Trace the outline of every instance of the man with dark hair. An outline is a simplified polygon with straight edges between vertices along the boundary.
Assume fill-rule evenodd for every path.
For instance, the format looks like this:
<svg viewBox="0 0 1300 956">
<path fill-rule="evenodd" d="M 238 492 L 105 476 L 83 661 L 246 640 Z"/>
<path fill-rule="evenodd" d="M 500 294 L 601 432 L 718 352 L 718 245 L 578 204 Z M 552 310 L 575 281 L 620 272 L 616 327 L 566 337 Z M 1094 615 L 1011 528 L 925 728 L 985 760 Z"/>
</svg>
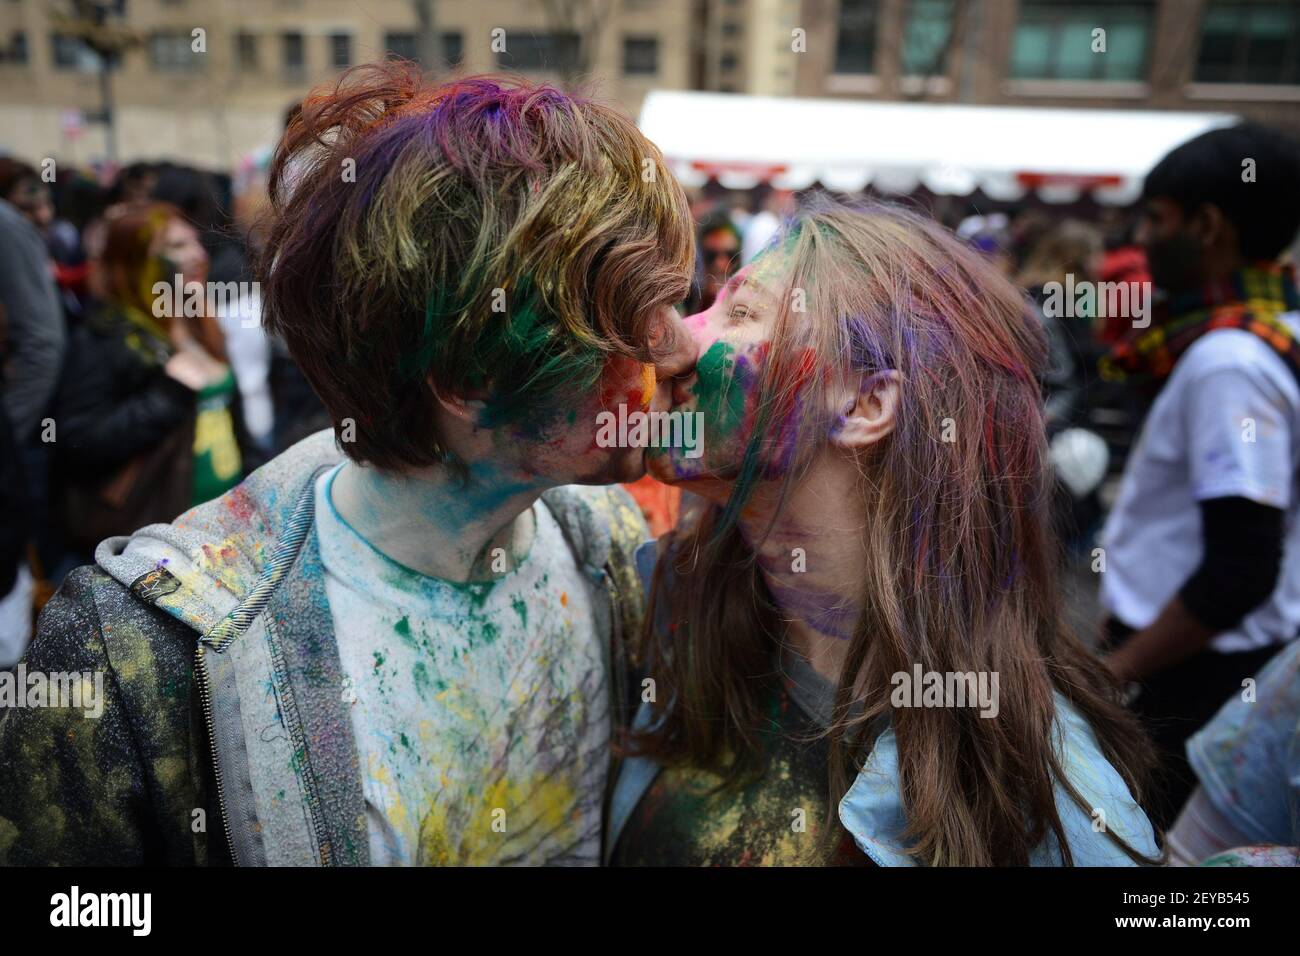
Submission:
<svg viewBox="0 0 1300 956">
<path fill-rule="evenodd" d="M 1294 274 L 1276 261 L 1300 229 L 1300 148 L 1281 133 L 1250 123 L 1211 131 L 1177 148 L 1156 165 L 1145 182 L 1139 239 L 1146 247 L 1153 283 L 1165 298 L 1149 328 L 1134 328 L 1103 362 L 1103 374 L 1159 387 L 1103 534 L 1106 563 L 1101 589 L 1114 647 L 1107 660 L 1117 675 L 1141 687 L 1133 706 L 1146 719 L 1163 759 L 1150 807 L 1156 825 L 1167 828 L 1196 782 L 1183 751 L 1186 740 L 1300 629 L 1300 494 L 1296 488 L 1300 454 L 1300 316 Z"/>
<path fill-rule="evenodd" d="M 266 324 L 285 341 L 330 414 L 334 427 L 292 447 L 227 494 L 166 524 L 100 543 L 95 564 L 72 573 L 44 613 L 24 666 L 30 671 L 105 676 L 98 720 L 66 706 L 0 709 L 0 863 L 473 864 L 596 864 L 599 860 L 613 735 L 631 711 L 626 645 L 639 633 L 642 597 L 630 555 L 647 533 L 632 499 L 611 484 L 643 474 L 643 448 L 604 448 L 598 418 L 620 405 L 668 407 L 673 378 L 693 368 L 691 340 L 672 306 L 686 294 L 693 252 L 686 198 L 657 151 L 621 114 L 549 87 L 471 77 L 431 89 L 412 66 L 391 62 L 354 71 L 335 90 L 309 98 L 286 132 L 271 170 L 272 227 L 261 275 Z"/>
</svg>

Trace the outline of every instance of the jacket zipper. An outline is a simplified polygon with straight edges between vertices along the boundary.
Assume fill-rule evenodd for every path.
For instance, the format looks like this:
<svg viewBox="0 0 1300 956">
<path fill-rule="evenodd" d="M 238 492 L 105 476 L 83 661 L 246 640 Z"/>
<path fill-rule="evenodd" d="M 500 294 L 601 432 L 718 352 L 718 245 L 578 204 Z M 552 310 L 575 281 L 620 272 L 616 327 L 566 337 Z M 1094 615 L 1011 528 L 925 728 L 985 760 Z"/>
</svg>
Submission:
<svg viewBox="0 0 1300 956">
<path fill-rule="evenodd" d="M 212 712 L 212 705 L 209 680 L 205 660 L 205 645 L 200 641 L 197 646 L 195 671 L 198 682 L 214 772 L 218 806 L 228 848 L 234 865 L 240 865 L 227 813 L 222 782 L 222 775 L 216 747 L 215 728 Z"/>
</svg>

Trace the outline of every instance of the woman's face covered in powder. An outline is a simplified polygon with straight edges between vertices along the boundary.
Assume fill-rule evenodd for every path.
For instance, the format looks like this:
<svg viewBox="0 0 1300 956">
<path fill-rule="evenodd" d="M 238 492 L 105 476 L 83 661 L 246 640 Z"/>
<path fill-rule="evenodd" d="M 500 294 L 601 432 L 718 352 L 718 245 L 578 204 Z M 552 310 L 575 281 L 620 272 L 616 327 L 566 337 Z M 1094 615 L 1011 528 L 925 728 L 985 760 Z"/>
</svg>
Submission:
<svg viewBox="0 0 1300 956">
<path fill-rule="evenodd" d="M 760 386 L 770 359 L 772 340 L 787 283 L 788 269 L 787 255 L 772 249 L 731 278 L 710 308 L 685 319 L 697 352 L 695 377 L 675 388 L 672 411 L 696 416 L 700 435 L 698 454 L 692 457 L 683 446 L 652 449 L 647 458 L 650 473 L 664 482 L 690 484 L 693 490 L 709 495 L 709 486 L 729 486 L 739 476 L 759 420 Z M 790 382 L 789 401 L 776 402 L 775 410 L 782 421 L 768 421 L 765 430 L 778 435 L 786 432 L 801 382 Z M 769 459 L 761 471 L 770 478 L 773 467 L 780 471 L 781 455 L 775 462 Z"/>
</svg>

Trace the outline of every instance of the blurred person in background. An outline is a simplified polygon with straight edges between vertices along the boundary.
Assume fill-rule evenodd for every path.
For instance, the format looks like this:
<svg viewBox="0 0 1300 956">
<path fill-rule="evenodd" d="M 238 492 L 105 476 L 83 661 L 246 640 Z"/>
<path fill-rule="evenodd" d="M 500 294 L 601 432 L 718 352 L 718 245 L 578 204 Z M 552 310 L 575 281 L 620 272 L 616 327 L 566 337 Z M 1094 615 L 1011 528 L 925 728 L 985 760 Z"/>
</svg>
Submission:
<svg viewBox="0 0 1300 956">
<path fill-rule="evenodd" d="M 1101 591 L 1112 649 L 1107 661 L 1115 675 L 1139 688 L 1132 704 L 1156 740 L 1162 760 L 1149 810 L 1160 828 L 1170 825 L 1196 783 L 1183 748 L 1187 740 L 1300 630 L 1300 502 L 1296 484 L 1300 457 L 1300 303 L 1293 273 L 1276 262 L 1300 227 L 1300 147 L 1288 137 L 1255 123 L 1210 131 L 1176 148 L 1157 164 L 1145 180 L 1139 240 L 1144 244 L 1154 283 L 1164 296 L 1146 328 L 1131 328 L 1102 363 L 1104 375 L 1157 392 L 1103 531 L 1106 565 Z"/>
<path fill-rule="evenodd" d="M 159 167 L 152 198 L 175 205 L 195 227 L 209 257 L 208 280 L 213 283 L 239 283 L 237 296 L 220 298 L 214 317 L 220 325 L 225 347 L 240 393 L 244 425 L 250 438 L 261 454 L 250 470 L 271 454 L 273 439 L 273 403 L 270 379 L 272 345 L 261 324 L 261 295 L 253 280 L 246 245 L 239 233 L 217 177 L 206 171 L 166 163 Z"/>
<path fill-rule="evenodd" d="M 103 213 L 103 191 L 92 174 L 74 166 L 59 164 L 57 176 L 51 186 L 56 216 L 46 235 L 47 245 L 54 262 L 55 276 L 62 298 L 65 316 L 70 325 L 78 324 L 84 317 L 86 304 L 91 296 L 89 285 L 90 263 L 84 244 L 84 233 L 87 226 Z"/>
<path fill-rule="evenodd" d="M 1145 251 L 1136 241 L 1137 218 L 1122 210 L 1108 208 L 1103 211 L 1102 222 L 1104 250 L 1098 270 L 1098 279 L 1103 282 L 1120 282 L 1130 284 L 1129 302 L 1142 284 L 1151 282 Z M 1094 337 L 1098 342 L 1108 346 L 1119 340 L 1131 327 L 1130 318 L 1121 314 L 1101 316 L 1094 330 Z"/>
<path fill-rule="evenodd" d="M 1076 303 L 1071 302 L 1069 310 L 1048 308 L 1051 302 L 1066 302 L 1059 288 L 1053 297 L 1051 286 L 1065 287 L 1095 280 L 1102 250 L 1101 236 L 1093 226 L 1074 220 L 1067 220 L 1041 234 L 1026 256 L 1016 281 L 1031 297 L 1048 333 L 1052 360 L 1044 383 L 1047 389 L 1047 424 L 1049 435 L 1081 420 L 1084 410 L 1088 363 L 1087 344 L 1090 340 L 1093 315 L 1077 315 Z"/>
<path fill-rule="evenodd" d="M 0 396 L 5 414 L 3 478 L 6 486 L 0 506 L 0 520 L 6 527 L 0 562 L 0 636 L 0 658 L 20 653 L 30 633 L 33 580 L 25 555 L 32 512 L 40 513 L 46 493 L 43 466 L 46 448 L 39 433 L 57 383 L 66 343 L 65 324 L 46 246 L 33 219 L 6 200 L 0 198 Z M 19 196 L 26 187 L 14 183 L 9 195 Z"/>
<path fill-rule="evenodd" d="M 178 514 L 233 487 L 242 475 L 238 395 L 217 321 L 212 315 L 186 316 L 182 301 L 160 309 L 154 283 L 206 283 L 208 259 L 197 233 L 176 207 L 156 201 L 113 208 L 106 217 L 104 250 L 95 264 L 96 306 L 83 327 L 74 334 L 55 407 L 63 531 L 76 556 L 85 559 L 96 542 L 154 522 L 169 521 Z"/>
<path fill-rule="evenodd" d="M 44 182 L 36 169 L 29 164 L 10 157 L 0 157 L 0 197 L 7 201 L 27 219 L 43 238 L 54 219 L 54 209 L 49 186 Z"/>
<path fill-rule="evenodd" d="M 702 311 L 711 305 L 727 282 L 739 269 L 742 243 L 742 234 L 725 211 L 718 210 L 703 218 L 697 231 L 698 239 L 697 267 L 698 273 L 698 293 L 687 307 L 688 312 Z"/>
<path fill-rule="evenodd" d="M 30 638 L 33 612 L 33 577 L 27 561 L 28 539 L 28 509 L 21 455 L 8 416 L 0 415 L 0 671 L 9 668 L 18 662 Z M 4 386 L 0 382 L 0 395 Z"/>
<path fill-rule="evenodd" d="M 1100 233 L 1091 225 L 1074 220 L 1066 220 L 1038 234 L 1034 245 L 1028 250 L 1016 281 L 1030 297 L 1049 340 L 1049 363 L 1043 379 L 1046 427 L 1058 481 L 1055 488 L 1053 518 L 1059 535 L 1072 555 L 1089 550 L 1102 515 L 1099 491 L 1109 457 L 1104 440 L 1081 428 L 1087 424 L 1087 407 L 1091 368 L 1097 359 L 1091 344 L 1091 325 L 1096 315 L 1078 313 L 1079 301 L 1068 301 L 1071 289 L 1095 280 L 1102 249 Z"/>
<path fill-rule="evenodd" d="M 1014 269 L 1012 238 L 1008 218 L 1004 213 L 993 213 L 986 215 L 977 213 L 962 218 L 954 230 L 958 238 L 979 252 L 1002 276 L 1010 276 Z"/>
<path fill-rule="evenodd" d="M 750 263 L 778 232 L 784 219 L 792 215 L 795 209 L 795 197 L 792 191 L 773 187 L 766 182 L 753 189 L 754 214 L 745 222 L 740 264 Z"/>
</svg>

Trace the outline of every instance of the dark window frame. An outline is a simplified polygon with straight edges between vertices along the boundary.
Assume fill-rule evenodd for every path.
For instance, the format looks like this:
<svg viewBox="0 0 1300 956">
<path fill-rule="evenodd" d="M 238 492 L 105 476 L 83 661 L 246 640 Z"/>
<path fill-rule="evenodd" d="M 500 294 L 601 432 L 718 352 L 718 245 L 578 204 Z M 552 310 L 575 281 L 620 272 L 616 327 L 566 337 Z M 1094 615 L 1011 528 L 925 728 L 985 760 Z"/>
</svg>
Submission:
<svg viewBox="0 0 1300 956">
<path fill-rule="evenodd" d="M 236 36 L 236 62 L 239 69 L 245 71 L 257 71 L 260 66 L 260 47 L 258 35 L 250 31 L 239 31 Z"/>
<path fill-rule="evenodd" d="M 833 75 L 866 76 L 874 75 L 877 71 L 876 50 L 879 40 L 878 34 L 880 7 L 878 0 L 841 0 L 836 16 L 836 41 L 832 71 Z M 866 69 L 855 68 L 860 65 Z"/>
<path fill-rule="evenodd" d="M 1198 44 L 1193 70 L 1193 81 L 1200 83 L 1267 85 L 1300 85 L 1300 7 L 1288 3 L 1248 0 L 1244 2 L 1226 3 L 1221 0 L 1209 0 L 1202 8 L 1202 17 L 1198 32 Z M 1276 79 L 1261 79 L 1249 75 L 1253 65 L 1250 61 L 1249 46 L 1252 35 L 1247 28 L 1250 14 L 1268 10 L 1280 10 L 1293 18 Z M 1206 43 L 1206 27 L 1213 13 L 1234 11 L 1244 15 L 1234 38 L 1232 54 L 1227 66 L 1227 75 L 1217 75 L 1205 61 Z"/>
<path fill-rule="evenodd" d="M 576 69 L 580 58 L 581 48 L 581 35 L 575 30 L 538 31 L 520 28 L 506 31 L 506 51 L 496 53 L 496 62 L 499 69 L 521 72 L 561 73 Z"/>
<path fill-rule="evenodd" d="M 658 35 L 632 34 L 625 34 L 623 38 L 622 63 L 623 74 L 629 76 L 656 76 L 660 73 L 659 62 L 660 45 Z M 641 62 L 633 63 L 648 51 L 648 68 Z M 633 52 L 633 47 L 638 47 L 639 55 Z"/>
<path fill-rule="evenodd" d="M 282 31 L 280 35 L 280 43 L 281 63 L 283 74 L 291 80 L 301 79 L 305 77 L 307 59 L 305 35 L 300 31 Z"/>
<path fill-rule="evenodd" d="M 1008 77 L 1013 80 L 1039 80 L 1059 82 L 1145 82 L 1151 67 L 1157 6 L 1155 0 L 1088 0 L 1084 3 L 1065 5 L 1053 0 L 1021 0 L 1017 21 L 1011 35 L 1010 60 L 1007 65 Z M 1105 76 L 1105 71 L 1111 63 L 1104 54 L 1094 54 L 1091 75 L 1084 77 L 1060 76 L 1060 68 L 1063 33 L 1066 27 L 1081 22 L 1105 29 L 1109 32 L 1113 27 L 1113 21 L 1103 22 L 1098 12 L 1107 10 L 1118 12 L 1141 7 L 1145 12 L 1145 35 L 1138 76 L 1117 78 Z M 1027 22 L 1037 26 L 1048 26 L 1052 33 L 1049 54 L 1048 75 L 1022 75 L 1015 72 L 1014 56 L 1018 33 Z"/>
<path fill-rule="evenodd" d="M 194 52 L 192 46 L 194 39 L 192 33 L 179 30 L 160 29 L 150 33 L 147 40 L 148 56 L 151 69 L 157 72 L 173 74 L 187 74 L 201 72 L 203 65 L 203 54 Z M 183 50 L 179 57 L 173 55 Z"/>
</svg>

